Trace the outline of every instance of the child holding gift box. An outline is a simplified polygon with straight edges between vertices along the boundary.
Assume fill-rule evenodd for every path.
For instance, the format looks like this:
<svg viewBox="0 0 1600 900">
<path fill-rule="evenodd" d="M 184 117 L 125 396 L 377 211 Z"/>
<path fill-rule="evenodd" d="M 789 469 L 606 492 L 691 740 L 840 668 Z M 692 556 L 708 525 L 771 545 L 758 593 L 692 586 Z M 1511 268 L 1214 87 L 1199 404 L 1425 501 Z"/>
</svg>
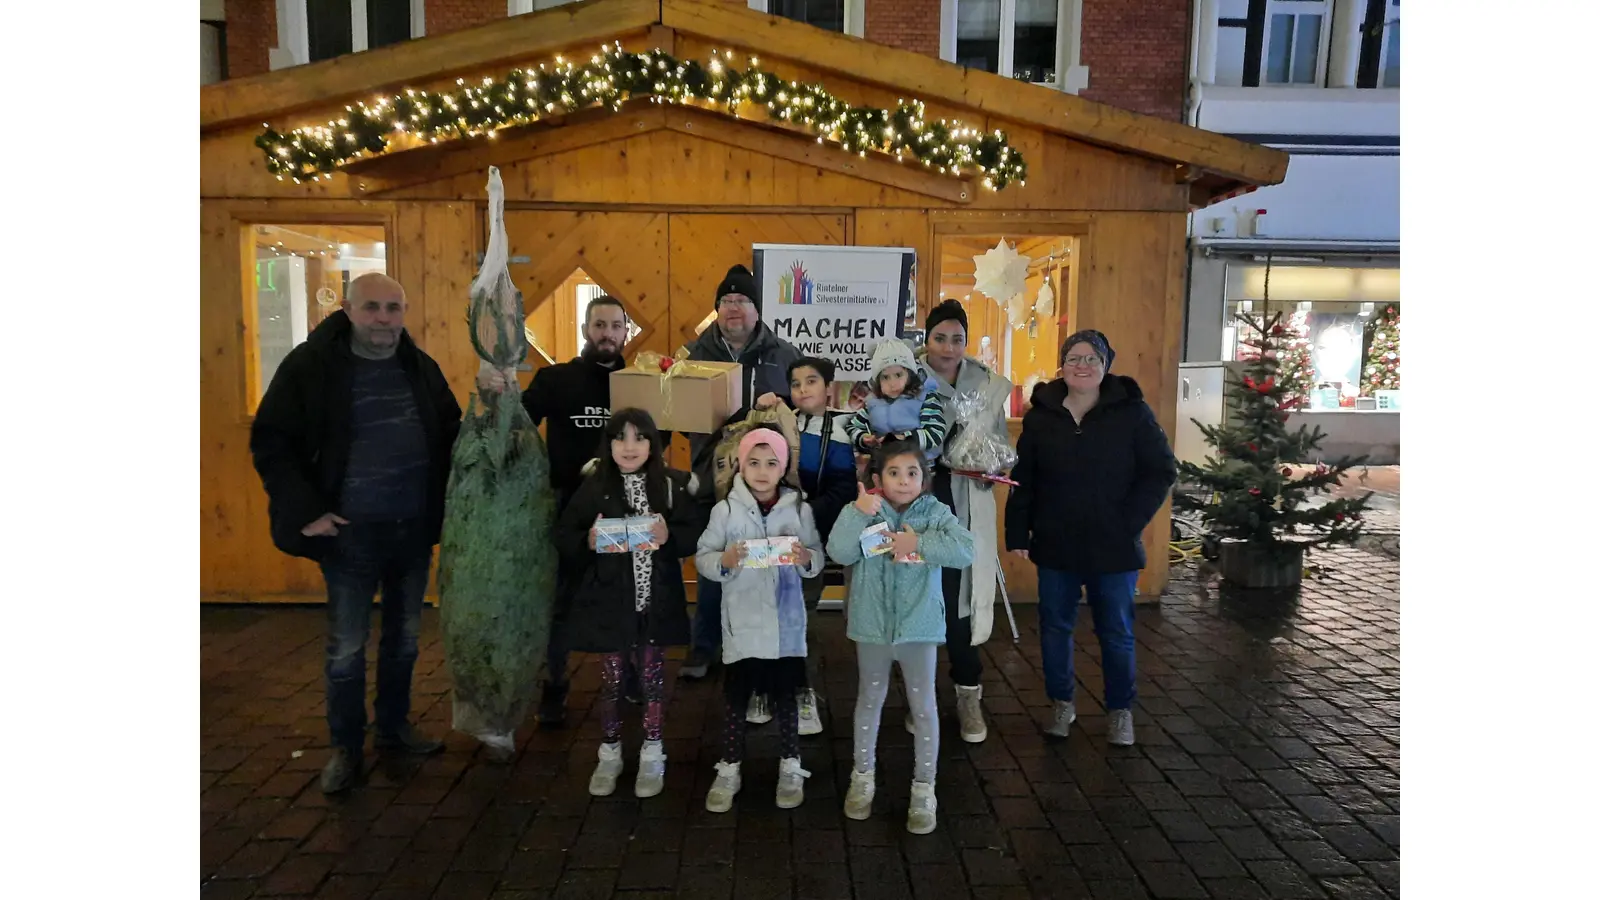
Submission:
<svg viewBox="0 0 1600 900">
<path fill-rule="evenodd" d="M 748 432 L 739 443 L 738 475 L 727 497 L 713 507 L 709 523 L 699 541 L 696 563 L 700 575 L 722 586 L 722 653 L 724 665 L 725 747 L 705 803 L 710 812 L 727 812 L 740 788 L 747 708 L 752 694 L 771 697 L 780 732 L 780 760 L 775 802 L 779 808 L 794 808 L 804 801 L 803 779 L 810 775 L 800 766 L 797 691 L 805 685 L 806 611 L 802 594 L 802 579 L 819 573 L 825 560 L 810 506 L 801 502 L 799 493 L 780 484 L 788 466 L 789 445 L 781 434 L 763 427 Z"/>
<path fill-rule="evenodd" d="M 648 413 L 632 408 L 615 411 L 604 428 L 603 450 L 593 473 L 581 484 L 562 515 L 555 539 L 571 571 L 574 594 L 569 620 L 570 649 L 602 655 L 602 686 L 598 701 L 602 725 L 602 741 L 589 793 L 608 797 L 623 769 L 619 707 L 625 657 L 635 657 L 645 701 L 643 744 L 635 786 L 636 797 L 653 797 L 662 791 L 666 759 L 662 744 L 665 647 L 687 644 L 689 633 L 681 560 L 693 554 L 700 532 L 699 509 L 688 491 L 688 474 L 666 468 L 660 434 Z M 629 543 L 624 536 L 623 552 L 602 552 L 596 527 L 604 520 L 625 520 L 647 532 Z"/>
<path fill-rule="evenodd" d="M 856 502 L 841 511 L 828 541 L 828 555 L 838 563 L 854 566 L 847 616 L 847 637 L 856 642 L 859 680 L 854 722 L 854 765 L 844 807 L 847 818 L 868 819 L 875 791 L 875 751 L 877 734 L 893 665 L 898 662 L 912 712 L 915 761 L 907 828 L 913 834 L 928 834 L 936 828 L 936 801 L 934 791 L 939 739 L 935 689 L 937 647 L 946 640 L 941 568 L 963 568 L 973 562 L 973 537 L 949 507 L 928 492 L 927 459 L 914 442 L 891 442 L 880 449 L 873 463 L 873 492 L 860 486 Z M 889 547 L 879 553 L 878 524 L 887 525 Z"/>
</svg>

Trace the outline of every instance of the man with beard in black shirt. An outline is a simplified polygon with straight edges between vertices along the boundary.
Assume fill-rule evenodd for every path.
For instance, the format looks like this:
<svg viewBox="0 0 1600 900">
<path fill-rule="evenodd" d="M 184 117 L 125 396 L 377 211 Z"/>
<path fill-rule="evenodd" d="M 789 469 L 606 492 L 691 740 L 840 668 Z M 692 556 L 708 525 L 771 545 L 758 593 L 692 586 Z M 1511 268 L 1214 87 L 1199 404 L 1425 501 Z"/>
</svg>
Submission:
<svg viewBox="0 0 1600 900">
<path fill-rule="evenodd" d="M 585 345 L 580 355 L 568 362 L 551 365 L 539 370 L 522 396 L 522 403 L 536 426 L 546 422 L 546 442 L 550 462 L 551 484 L 556 496 L 558 518 L 584 479 L 583 467 L 599 453 L 603 430 L 610 416 L 609 375 L 623 364 L 622 349 L 628 337 L 628 316 L 621 302 L 615 297 L 603 294 L 590 302 L 585 311 Z M 565 574 L 558 576 L 557 598 L 547 653 L 548 678 L 543 688 L 539 712 L 540 727 L 560 727 L 565 722 L 565 701 L 569 690 Z M 626 680 L 629 699 L 638 698 L 637 673 L 630 671 Z M 494 380 L 499 372 L 489 371 L 482 377 Z M 482 383 L 484 390 L 496 386 Z"/>
</svg>

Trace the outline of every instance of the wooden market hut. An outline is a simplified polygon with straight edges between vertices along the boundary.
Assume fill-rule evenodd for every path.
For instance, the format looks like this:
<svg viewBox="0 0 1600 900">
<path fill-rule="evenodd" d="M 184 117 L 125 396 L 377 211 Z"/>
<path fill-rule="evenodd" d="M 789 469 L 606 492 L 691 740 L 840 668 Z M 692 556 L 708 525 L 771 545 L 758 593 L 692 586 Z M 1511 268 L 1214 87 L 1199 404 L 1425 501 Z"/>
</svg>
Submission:
<svg viewBox="0 0 1600 900">
<path fill-rule="evenodd" d="M 465 304 L 485 237 L 485 180 L 491 164 L 505 177 L 513 276 L 525 297 L 537 366 L 577 350 L 575 299 L 600 288 L 623 299 L 640 330 L 628 349 L 669 353 L 695 335 L 712 313 L 712 290 L 730 264 L 750 261 L 753 242 L 914 247 L 919 317 L 943 295 L 967 299 L 975 353 L 984 335 L 1017 384 L 1053 376 L 1058 336 L 1080 326 L 1105 330 L 1117 345 L 1117 371 L 1138 378 L 1169 435 L 1174 432 L 1185 279 L 1185 215 L 1190 209 L 1284 178 L 1287 156 L 1262 147 L 712 0 L 595 0 L 201 89 L 201 591 L 209 600 L 321 600 L 317 568 L 275 552 L 268 536 L 266 502 L 247 449 L 251 416 L 278 357 L 339 300 L 348 277 L 368 269 L 388 270 L 408 289 L 410 334 L 439 362 L 464 405 L 478 364 L 465 329 Z M 816 83 L 847 103 L 894 109 L 901 100 L 921 100 L 929 122 L 947 118 L 987 133 L 1000 128 L 1027 166 L 1027 178 L 990 191 L 972 170 L 953 175 L 877 152 L 854 153 L 790 123 L 774 122 L 759 102 L 727 109 L 632 100 L 616 109 L 578 109 L 496 134 L 433 142 L 398 137 L 385 153 L 366 153 L 316 181 L 277 177 L 257 141 L 265 124 L 284 133 L 348 116 L 347 107 L 412 90 L 448 91 L 568 56 L 586 61 L 605 44 L 638 54 L 659 49 L 681 60 L 723 59 L 802 83 Z M 1002 239 L 1030 258 L 1029 297 L 1048 279 L 1058 299 L 1054 313 L 1010 329 L 996 303 L 973 292 L 973 258 Z M 1170 520 L 1164 511 L 1145 533 L 1151 564 L 1139 582 L 1142 597 L 1165 588 Z M 1034 597 L 1033 572 L 1006 559 L 1013 597 Z"/>
</svg>

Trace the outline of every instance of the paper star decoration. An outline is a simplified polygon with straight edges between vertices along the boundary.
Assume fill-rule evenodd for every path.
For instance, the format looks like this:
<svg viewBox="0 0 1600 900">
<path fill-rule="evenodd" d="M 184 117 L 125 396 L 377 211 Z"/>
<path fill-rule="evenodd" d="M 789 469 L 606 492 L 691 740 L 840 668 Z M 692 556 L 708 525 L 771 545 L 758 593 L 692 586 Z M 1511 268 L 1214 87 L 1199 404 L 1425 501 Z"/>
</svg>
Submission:
<svg viewBox="0 0 1600 900">
<path fill-rule="evenodd" d="M 975 289 L 1003 306 L 1023 292 L 1029 258 L 1019 254 L 1002 239 L 995 247 L 974 258 L 975 266 Z"/>
<path fill-rule="evenodd" d="M 1029 317 L 1030 307 L 1024 293 L 1019 290 L 1005 305 L 1009 322 L 1012 328 L 1020 328 L 1027 324 Z"/>
</svg>

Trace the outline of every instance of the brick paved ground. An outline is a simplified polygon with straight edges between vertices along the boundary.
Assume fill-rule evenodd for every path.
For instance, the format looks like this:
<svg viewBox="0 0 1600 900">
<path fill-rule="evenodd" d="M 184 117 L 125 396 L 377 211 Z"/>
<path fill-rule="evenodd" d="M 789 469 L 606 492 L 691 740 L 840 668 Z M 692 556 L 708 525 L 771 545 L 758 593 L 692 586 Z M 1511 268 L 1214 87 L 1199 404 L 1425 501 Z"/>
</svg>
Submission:
<svg viewBox="0 0 1600 900">
<path fill-rule="evenodd" d="M 1228 595 L 1181 576 L 1160 608 L 1139 611 L 1138 747 L 1106 747 L 1097 649 L 1085 611 L 1079 631 L 1080 729 L 1065 743 L 1047 743 L 1037 731 L 1045 711 L 1033 608 L 1018 609 L 1025 634 L 1019 648 L 999 636 L 986 647 L 985 691 L 991 729 L 985 745 L 964 745 L 946 721 L 939 781 L 940 828 L 924 838 L 903 832 L 910 767 L 909 735 L 896 726 L 883 728 L 877 815 L 865 823 L 846 821 L 840 809 L 849 771 L 848 723 L 854 695 L 853 658 L 838 614 L 823 614 L 817 628 L 827 693 L 827 731 L 802 743 L 811 777 L 802 809 L 774 809 L 775 726 L 754 727 L 744 789 L 733 813 L 717 816 L 702 809 L 712 772 L 718 689 L 712 684 L 677 684 L 667 716 L 668 790 L 647 802 L 631 797 L 632 760 L 617 797 L 595 800 L 585 793 L 599 727 L 589 708 L 597 682 L 593 664 L 581 668 L 571 701 L 576 726 L 527 736 L 527 745 L 510 767 L 479 762 L 472 741 L 452 734 L 445 754 L 418 764 L 385 764 L 369 756 L 370 783 L 342 799 L 326 799 L 315 780 L 324 759 L 321 674 L 322 610 L 298 608 L 207 608 L 202 611 L 201 897 L 436 898 L 828 898 L 833 897 L 1360 898 L 1398 895 L 1399 787 L 1398 560 L 1354 549 L 1322 554 L 1329 575 L 1290 606 Z M 422 727 L 443 734 L 450 709 L 435 615 L 428 612 L 415 688 Z M 625 739 L 632 758 L 639 740 L 635 718 Z M 947 681 L 940 708 L 951 707 Z"/>
</svg>

